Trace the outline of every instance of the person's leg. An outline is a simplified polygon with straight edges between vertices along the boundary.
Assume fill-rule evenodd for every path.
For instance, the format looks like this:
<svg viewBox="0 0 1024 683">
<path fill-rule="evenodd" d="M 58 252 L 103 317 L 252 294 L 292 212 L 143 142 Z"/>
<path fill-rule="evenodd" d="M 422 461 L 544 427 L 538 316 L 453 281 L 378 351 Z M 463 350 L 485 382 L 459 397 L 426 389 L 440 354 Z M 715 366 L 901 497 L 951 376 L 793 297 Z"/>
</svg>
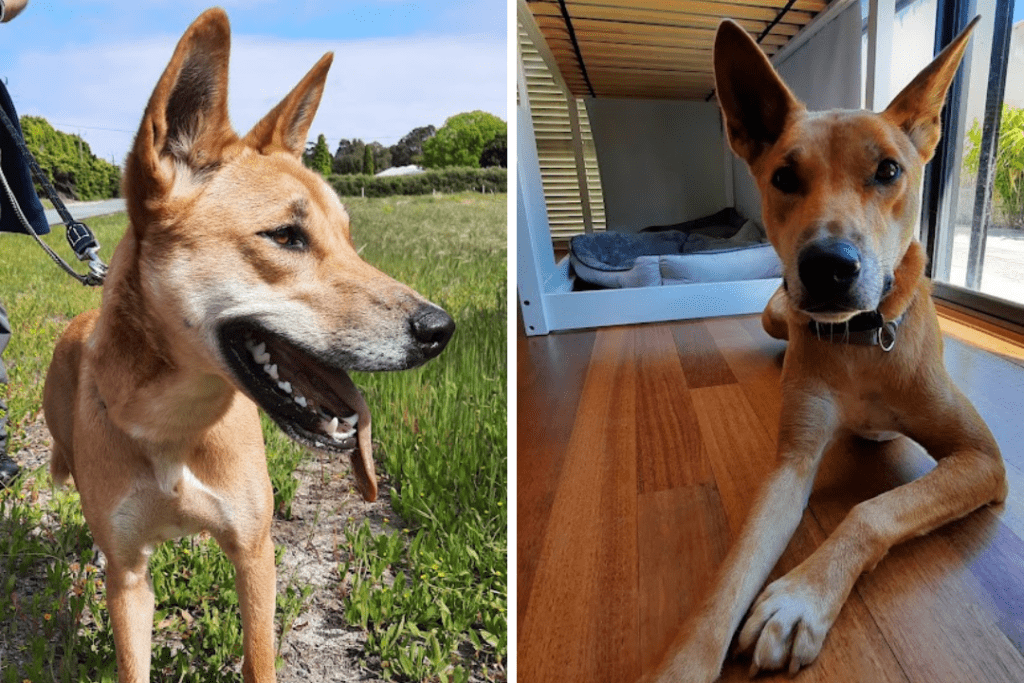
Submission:
<svg viewBox="0 0 1024 683">
<path fill-rule="evenodd" d="M 12 482 L 21 469 L 10 457 L 7 452 L 8 443 L 7 424 L 7 405 L 0 395 L 0 489 L 4 488 Z M 10 339 L 11 329 L 6 311 L 0 302 L 0 384 L 6 385 L 8 379 L 6 369 L 2 360 L 2 354 Z"/>
</svg>

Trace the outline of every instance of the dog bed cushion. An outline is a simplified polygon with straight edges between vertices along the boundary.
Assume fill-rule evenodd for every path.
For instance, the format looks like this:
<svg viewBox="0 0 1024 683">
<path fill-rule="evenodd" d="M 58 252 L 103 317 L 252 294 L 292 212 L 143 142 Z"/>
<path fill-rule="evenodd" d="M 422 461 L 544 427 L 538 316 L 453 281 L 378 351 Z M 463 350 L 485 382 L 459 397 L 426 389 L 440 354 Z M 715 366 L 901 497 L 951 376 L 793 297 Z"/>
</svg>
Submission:
<svg viewBox="0 0 1024 683">
<path fill-rule="evenodd" d="M 570 240 L 570 260 L 576 274 L 585 281 L 605 287 L 619 288 L 761 279 L 781 277 L 781 263 L 760 227 L 752 221 L 746 221 L 737 229 L 717 224 L 704 225 L 691 231 L 672 230 L 631 234 L 607 232 L 578 235 Z M 731 233 L 728 237 L 719 236 Z"/>
</svg>

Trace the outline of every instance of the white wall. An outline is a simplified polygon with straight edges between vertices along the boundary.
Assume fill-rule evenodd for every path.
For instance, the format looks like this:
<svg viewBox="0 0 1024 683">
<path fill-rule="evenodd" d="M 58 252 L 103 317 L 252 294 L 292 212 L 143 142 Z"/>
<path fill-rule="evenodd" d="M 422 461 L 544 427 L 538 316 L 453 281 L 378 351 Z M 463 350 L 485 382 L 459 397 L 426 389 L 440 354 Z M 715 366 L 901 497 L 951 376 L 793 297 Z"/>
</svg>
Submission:
<svg viewBox="0 0 1024 683">
<path fill-rule="evenodd" d="M 651 100 L 598 99 L 589 98 L 586 103 L 599 164 L 608 230 L 636 232 L 648 226 L 673 224 L 709 215 L 726 207 L 721 123 L 717 103 Z"/>
</svg>

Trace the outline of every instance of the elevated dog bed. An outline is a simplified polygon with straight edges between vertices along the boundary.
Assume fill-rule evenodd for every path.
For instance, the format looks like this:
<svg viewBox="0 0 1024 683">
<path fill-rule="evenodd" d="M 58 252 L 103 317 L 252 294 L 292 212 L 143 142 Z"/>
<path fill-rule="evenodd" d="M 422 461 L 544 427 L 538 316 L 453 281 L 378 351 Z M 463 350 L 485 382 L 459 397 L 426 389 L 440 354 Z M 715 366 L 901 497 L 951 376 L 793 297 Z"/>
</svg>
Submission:
<svg viewBox="0 0 1024 683">
<path fill-rule="evenodd" d="M 744 219 L 731 208 L 712 216 L 676 225 L 653 227 L 636 234 L 607 232 L 578 235 L 570 240 L 570 261 L 577 276 L 590 283 L 609 288 L 620 288 L 762 279 L 781 277 L 781 263 L 761 228 L 756 223 Z"/>
</svg>

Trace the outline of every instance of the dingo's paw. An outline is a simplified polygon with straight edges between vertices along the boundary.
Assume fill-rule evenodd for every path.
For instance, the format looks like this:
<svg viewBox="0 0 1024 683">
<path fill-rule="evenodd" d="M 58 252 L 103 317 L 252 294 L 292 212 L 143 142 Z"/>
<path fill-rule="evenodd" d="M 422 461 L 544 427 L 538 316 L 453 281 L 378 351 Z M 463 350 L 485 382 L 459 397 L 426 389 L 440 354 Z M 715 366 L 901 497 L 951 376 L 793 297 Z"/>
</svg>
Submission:
<svg viewBox="0 0 1024 683">
<path fill-rule="evenodd" d="M 798 578 L 792 578 L 788 574 L 774 582 L 764 590 L 754 605 L 739 637 L 738 644 L 740 649 L 746 651 L 753 648 L 752 675 L 761 669 L 775 670 L 783 668 L 788 660 L 790 674 L 794 674 L 818 656 L 825 637 L 836 615 L 830 615 L 826 600 L 816 591 Z"/>
</svg>

